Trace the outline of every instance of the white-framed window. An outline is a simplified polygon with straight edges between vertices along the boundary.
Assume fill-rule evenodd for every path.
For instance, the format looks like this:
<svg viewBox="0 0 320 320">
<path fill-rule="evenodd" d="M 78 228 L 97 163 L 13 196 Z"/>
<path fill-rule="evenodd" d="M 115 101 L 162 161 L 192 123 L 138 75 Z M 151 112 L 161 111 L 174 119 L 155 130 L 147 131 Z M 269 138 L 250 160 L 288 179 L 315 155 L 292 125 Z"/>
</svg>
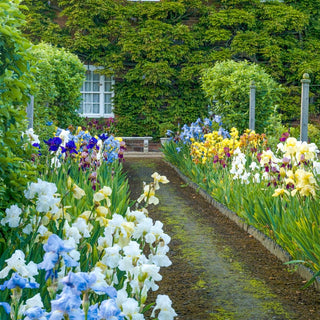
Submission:
<svg viewBox="0 0 320 320">
<path fill-rule="evenodd" d="M 114 117 L 112 99 L 114 95 L 113 87 L 114 85 L 114 77 L 108 77 L 97 72 L 98 70 L 102 68 L 91 65 L 88 65 L 86 72 L 86 78 L 81 88 L 82 98 L 79 109 L 79 113 L 85 117 L 94 118 L 98 118 L 102 117 L 105 118 Z"/>
</svg>

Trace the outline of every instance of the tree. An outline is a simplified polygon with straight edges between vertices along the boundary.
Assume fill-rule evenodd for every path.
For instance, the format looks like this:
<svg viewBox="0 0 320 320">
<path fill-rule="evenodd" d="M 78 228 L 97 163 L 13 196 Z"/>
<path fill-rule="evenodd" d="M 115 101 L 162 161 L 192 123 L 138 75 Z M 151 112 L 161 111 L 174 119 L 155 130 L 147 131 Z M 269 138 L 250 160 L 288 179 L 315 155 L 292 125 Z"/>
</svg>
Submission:
<svg viewBox="0 0 320 320">
<path fill-rule="evenodd" d="M 26 141 L 21 138 L 21 134 L 27 127 L 27 123 L 25 109 L 29 99 L 29 94 L 32 93 L 32 86 L 33 80 L 31 75 L 30 64 L 32 57 L 30 53 L 31 44 L 26 38 L 22 36 L 19 29 L 24 20 L 24 17 L 19 9 L 19 1 L 0 0 L 0 110 L 0 143 L 1 147 L 0 158 L 0 213 L 11 204 L 22 201 L 22 192 L 25 188 L 27 184 L 35 175 L 35 166 L 30 162 L 32 150 L 26 145 Z"/>
<path fill-rule="evenodd" d="M 85 78 L 85 68 L 77 56 L 62 48 L 58 48 L 45 43 L 41 43 L 33 47 L 32 52 L 37 61 L 34 66 L 35 85 L 37 90 L 35 94 L 35 117 L 34 126 L 39 133 L 45 133 L 46 122 L 52 122 L 56 125 L 65 128 L 71 124 L 75 125 L 81 121 L 77 109 L 79 108 L 81 96 L 80 90 Z"/>
<path fill-rule="evenodd" d="M 274 111 L 275 105 L 279 102 L 281 90 L 278 84 L 260 67 L 256 64 L 245 62 L 237 62 L 230 60 L 214 64 L 215 66 L 204 71 L 202 79 L 202 86 L 208 97 L 215 101 L 213 108 L 213 112 L 222 116 L 222 121 L 226 128 L 230 129 L 235 126 L 241 132 L 249 127 L 249 90 L 250 84 L 253 80 L 257 89 L 255 119 L 255 127 L 257 132 L 264 132 L 264 129 L 268 126 L 270 118 Z"/>
</svg>

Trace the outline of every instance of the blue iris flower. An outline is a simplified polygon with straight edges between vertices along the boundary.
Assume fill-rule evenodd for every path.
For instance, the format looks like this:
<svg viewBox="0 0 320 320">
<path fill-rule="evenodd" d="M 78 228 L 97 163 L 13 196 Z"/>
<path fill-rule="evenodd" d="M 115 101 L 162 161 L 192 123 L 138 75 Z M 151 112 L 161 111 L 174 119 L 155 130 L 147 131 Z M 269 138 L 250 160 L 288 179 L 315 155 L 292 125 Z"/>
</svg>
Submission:
<svg viewBox="0 0 320 320">
<path fill-rule="evenodd" d="M 40 307 L 39 306 L 35 306 L 35 307 L 28 308 L 24 313 L 24 315 L 27 317 L 23 319 L 25 320 L 37 320 L 41 318 L 46 318 L 47 313 Z"/>
<path fill-rule="evenodd" d="M 47 126 L 51 126 L 53 123 L 53 121 L 47 121 L 46 124 Z"/>
<path fill-rule="evenodd" d="M 220 125 L 221 123 L 221 116 L 217 115 L 214 116 L 214 121 Z"/>
<path fill-rule="evenodd" d="M 64 315 L 68 315 L 70 320 L 84 320 L 84 312 L 80 309 L 81 304 L 81 300 L 80 295 L 75 294 L 74 290 L 67 286 L 65 286 L 61 294 L 57 295 L 56 299 L 51 301 L 51 310 L 50 320 L 61 320 L 65 319 Z"/>
<path fill-rule="evenodd" d="M 225 139 L 230 137 L 230 135 L 228 131 L 221 127 L 220 126 L 218 133 L 220 135 Z"/>
<path fill-rule="evenodd" d="M 60 257 L 62 257 L 67 267 L 73 267 L 78 266 L 78 262 L 72 259 L 67 253 L 75 248 L 66 247 L 63 240 L 53 233 L 49 238 L 47 242 L 43 247 L 46 253 L 45 252 L 44 258 L 42 262 L 38 264 L 38 269 L 43 269 L 47 271 L 46 273 L 45 280 L 55 275 L 54 269 Z"/>
<path fill-rule="evenodd" d="M 168 129 L 166 133 L 166 136 L 170 136 L 169 137 L 173 135 L 174 134 L 173 131 Z"/>
<path fill-rule="evenodd" d="M 88 144 L 87 147 L 88 149 L 92 149 L 97 143 L 98 141 L 95 137 L 91 137 L 91 139 L 90 139 Z"/>
<path fill-rule="evenodd" d="M 93 274 L 89 274 L 84 272 L 72 273 L 74 272 L 69 272 L 69 273 L 62 281 L 64 284 L 76 290 L 76 292 L 81 293 L 82 291 L 86 291 L 90 289 L 91 285 L 93 285 L 96 281 L 97 280 L 95 275 Z"/>
<path fill-rule="evenodd" d="M 101 318 L 99 319 L 115 319 L 120 320 L 124 319 L 124 315 L 121 311 L 117 305 L 116 301 L 113 299 L 109 299 L 102 302 L 99 309 L 99 315 Z"/>
<path fill-rule="evenodd" d="M 44 141 L 49 147 L 49 151 L 57 151 L 62 142 L 62 139 L 59 137 L 53 137 L 55 138 L 51 138 L 46 141 L 45 139 Z"/>
<path fill-rule="evenodd" d="M 102 284 L 97 283 L 97 279 L 95 274 L 93 273 L 79 272 L 77 273 L 69 272 L 67 276 L 62 280 L 63 283 L 68 286 L 75 290 L 78 295 L 82 292 L 87 291 L 91 289 L 97 293 L 102 293 L 106 294 L 111 298 L 116 298 L 117 296 L 117 292 L 115 288 L 111 286 L 107 286 Z"/>
<path fill-rule="evenodd" d="M 100 134 L 99 137 L 102 141 L 104 141 L 108 139 L 108 134 L 104 133 L 102 134 Z"/>
<path fill-rule="evenodd" d="M 10 314 L 11 310 L 11 307 L 8 303 L 4 302 L 0 302 L 0 306 L 2 306 L 7 314 Z"/>
<path fill-rule="evenodd" d="M 100 316 L 99 318 L 98 311 L 98 305 L 96 302 L 96 304 L 89 307 L 87 318 L 89 320 L 100 320 L 101 318 Z"/>
<path fill-rule="evenodd" d="M 70 154 L 72 153 L 76 153 L 76 154 L 78 153 L 76 149 L 77 148 L 74 141 L 72 140 L 71 140 L 67 142 L 65 147 L 61 146 L 62 152 L 63 153 L 69 152 Z"/>
<path fill-rule="evenodd" d="M 10 279 L 6 281 L 5 281 L 3 285 L 0 285 L 0 290 L 10 289 L 14 289 L 18 287 L 22 289 L 26 288 L 30 288 L 32 289 L 40 287 L 38 283 L 29 282 L 28 279 L 21 277 L 18 273 L 14 273 Z"/>
</svg>

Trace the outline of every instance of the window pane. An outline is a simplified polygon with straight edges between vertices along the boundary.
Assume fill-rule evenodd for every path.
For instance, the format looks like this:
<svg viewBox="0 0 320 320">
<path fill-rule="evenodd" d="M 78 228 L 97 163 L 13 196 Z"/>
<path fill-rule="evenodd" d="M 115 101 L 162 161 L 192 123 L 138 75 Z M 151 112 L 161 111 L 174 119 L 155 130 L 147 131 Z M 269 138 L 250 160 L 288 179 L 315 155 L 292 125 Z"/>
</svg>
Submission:
<svg viewBox="0 0 320 320">
<path fill-rule="evenodd" d="M 89 82 L 85 82 L 85 91 L 91 91 L 91 83 Z"/>
<path fill-rule="evenodd" d="M 93 107 L 93 113 L 98 114 L 99 114 L 99 104 L 94 104 Z"/>
<path fill-rule="evenodd" d="M 97 103 L 98 101 L 98 104 L 100 100 L 99 97 L 100 99 L 99 94 L 92 94 L 93 98 L 93 102 Z"/>
<path fill-rule="evenodd" d="M 86 114 L 91 113 L 92 113 L 91 110 L 91 105 L 87 104 L 85 105 L 84 106 L 84 113 L 88 113 Z"/>
<path fill-rule="evenodd" d="M 93 74 L 93 79 L 92 77 L 93 81 L 98 81 L 99 83 L 100 78 L 100 74 L 95 73 L 91 73 Z"/>
<path fill-rule="evenodd" d="M 105 97 L 105 103 L 111 103 L 111 94 L 106 94 L 104 95 Z"/>
<path fill-rule="evenodd" d="M 93 91 L 95 92 L 99 92 L 100 91 L 100 87 L 99 82 L 94 82 L 93 85 Z"/>
<path fill-rule="evenodd" d="M 111 92 L 111 82 L 109 81 L 105 81 L 105 87 L 104 91 L 107 92 Z"/>
<path fill-rule="evenodd" d="M 83 98 L 84 103 L 88 103 L 92 101 L 92 95 L 91 94 L 87 94 L 87 93 L 83 95 L 84 97 L 83 96 L 84 100 Z"/>
<path fill-rule="evenodd" d="M 107 114 L 108 114 L 112 113 L 112 105 L 110 104 L 105 104 L 104 107 L 104 113 Z"/>
<path fill-rule="evenodd" d="M 86 80 L 89 81 L 92 79 L 92 72 L 87 70 L 86 73 Z"/>
</svg>

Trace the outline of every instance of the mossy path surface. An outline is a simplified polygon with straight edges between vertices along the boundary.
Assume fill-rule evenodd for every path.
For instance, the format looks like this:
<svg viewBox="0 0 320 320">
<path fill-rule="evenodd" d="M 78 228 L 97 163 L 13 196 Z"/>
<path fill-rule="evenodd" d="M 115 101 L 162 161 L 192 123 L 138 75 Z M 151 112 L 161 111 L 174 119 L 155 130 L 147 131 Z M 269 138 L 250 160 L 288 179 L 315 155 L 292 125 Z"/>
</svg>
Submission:
<svg viewBox="0 0 320 320">
<path fill-rule="evenodd" d="M 168 294 L 178 315 L 177 319 L 192 320 L 220 319 L 241 320 L 302 319 L 320 319 L 320 305 L 319 294 L 312 289 L 305 291 L 301 291 L 302 281 L 299 277 L 291 272 L 254 239 L 231 222 L 199 196 L 197 192 L 188 187 L 162 159 L 126 159 L 124 168 L 128 175 L 132 199 L 137 199 L 143 187 L 143 181 L 148 183 L 152 181 L 151 175 L 154 171 L 169 178 L 170 184 L 160 185 L 157 195 L 161 201 L 158 206 L 149 208 L 150 216 L 154 219 L 163 222 L 165 230 L 171 237 L 169 257 L 173 263 L 170 267 L 161 269 L 163 280 L 159 283 L 160 289 L 155 294 Z"/>
</svg>

